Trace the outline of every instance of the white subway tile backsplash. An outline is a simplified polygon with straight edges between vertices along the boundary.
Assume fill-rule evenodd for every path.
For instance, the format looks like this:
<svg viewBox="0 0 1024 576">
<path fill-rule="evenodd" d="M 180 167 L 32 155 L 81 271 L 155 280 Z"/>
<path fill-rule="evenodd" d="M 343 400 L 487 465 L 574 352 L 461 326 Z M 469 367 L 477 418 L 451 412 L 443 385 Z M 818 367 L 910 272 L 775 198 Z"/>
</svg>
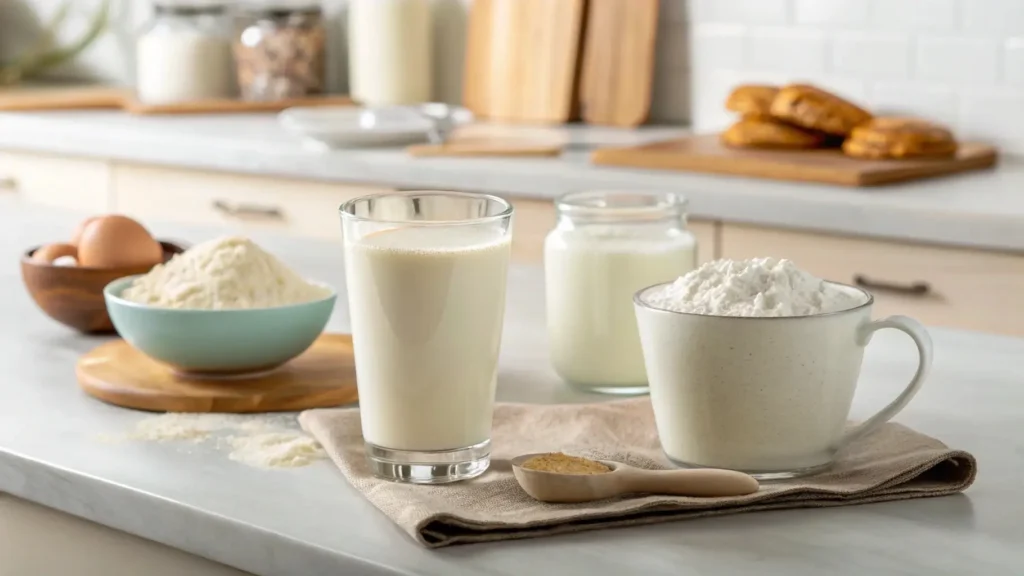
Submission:
<svg viewBox="0 0 1024 576">
<path fill-rule="evenodd" d="M 776 25 L 787 24 L 789 16 L 789 0 L 692 0 L 690 15 L 692 21 L 702 23 L 711 22 L 757 24 Z"/>
<path fill-rule="evenodd" d="M 978 34 L 999 33 L 1024 34 L 1024 1 L 1018 0 L 962 0 L 964 7 L 963 25 L 965 32 Z"/>
<path fill-rule="evenodd" d="M 733 69 L 742 68 L 745 62 L 746 28 L 741 25 L 719 24 L 708 24 L 701 26 L 694 30 L 693 41 L 693 56 L 692 67 L 697 68 L 705 68 L 716 69 L 720 68 Z"/>
<path fill-rule="evenodd" d="M 957 25 L 959 17 L 959 5 L 957 0 L 870 0 L 870 26 L 874 29 L 901 31 L 944 31 L 953 30 Z"/>
<path fill-rule="evenodd" d="M 916 77 L 922 80 L 963 84 L 974 84 L 979 83 L 992 84 L 996 82 L 999 76 L 999 43 L 994 40 L 975 38 L 941 37 L 923 37 L 918 40 L 916 59 Z"/>
<path fill-rule="evenodd" d="M 991 91 L 987 92 L 971 91 L 964 95 L 961 107 L 960 121 L 958 127 L 962 138 L 975 139 L 991 142 L 1001 147 L 1006 152 L 1024 154 L 1024 140 L 1021 136 L 1024 132 L 1024 92 L 1018 91 L 1011 92 Z"/>
<path fill-rule="evenodd" d="M 873 85 L 868 103 L 876 113 L 906 116 L 917 116 L 947 123 L 953 126 L 958 120 L 958 98 L 955 90 L 947 86 L 905 82 L 880 82 Z"/>
<path fill-rule="evenodd" d="M 856 74 L 874 77 L 906 78 L 910 72 L 911 50 L 911 41 L 906 35 L 850 32 L 841 32 L 836 34 L 833 40 L 832 57 L 832 69 L 841 74 Z"/>
<path fill-rule="evenodd" d="M 826 72 L 827 64 L 827 41 L 822 31 L 788 28 L 757 28 L 749 33 L 746 50 L 746 59 L 750 67 L 756 69 L 784 71 L 795 74 L 822 74 Z"/>
<path fill-rule="evenodd" d="M 1024 88 L 1024 37 L 1018 38 L 1011 38 L 1007 40 L 1004 48 L 1003 65 L 1003 79 L 1008 85 Z"/>
<path fill-rule="evenodd" d="M 868 23 L 868 2 L 864 0 L 794 0 L 794 19 L 797 24 L 854 27 L 860 27 Z"/>
<path fill-rule="evenodd" d="M 789 0 L 787 9 L 784 2 L 747 0 L 691 0 L 693 36 L 693 127 L 703 131 L 721 129 L 733 119 L 721 106 L 726 95 L 737 84 L 759 82 L 783 83 L 795 81 L 812 82 L 870 108 L 874 113 L 920 116 L 951 125 L 961 138 L 989 140 L 1001 146 L 1004 151 L 1024 154 L 1024 0 Z M 745 42 L 743 53 L 737 55 L 736 44 Z"/>
</svg>

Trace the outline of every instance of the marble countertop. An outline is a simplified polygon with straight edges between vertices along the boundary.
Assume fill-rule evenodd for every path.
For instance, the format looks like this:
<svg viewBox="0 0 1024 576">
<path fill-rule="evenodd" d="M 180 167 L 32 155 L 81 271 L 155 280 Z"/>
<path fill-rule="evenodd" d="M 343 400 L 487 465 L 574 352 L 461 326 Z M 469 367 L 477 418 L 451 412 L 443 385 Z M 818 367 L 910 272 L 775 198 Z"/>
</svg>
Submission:
<svg viewBox="0 0 1024 576">
<path fill-rule="evenodd" d="M 117 111 L 75 112 L 0 113 L 0 148 L 103 158 L 180 167 L 388 186 L 460 189 L 548 199 L 564 192 L 584 189 L 673 190 L 686 194 L 694 217 L 827 232 L 998 250 L 1024 252 L 1024 159 L 1004 158 L 997 169 L 879 188 L 855 189 L 816 184 L 789 183 L 668 171 L 634 170 L 589 165 L 587 149 L 600 145 L 627 145 L 682 133 L 679 129 L 646 129 L 638 132 L 593 128 L 515 128 L 517 135 L 528 133 L 559 139 L 570 145 L 560 158 L 509 159 L 411 158 L 398 149 L 320 151 L 307 148 L 299 139 L 282 130 L 273 115 L 177 117 L 134 117 Z"/>
<path fill-rule="evenodd" d="M 765 512 L 504 543 L 473 545 L 430 551 L 422 549 L 352 489 L 329 461 L 291 470 L 259 470 L 230 460 L 217 446 L 103 441 L 102 437 L 127 434 L 145 414 L 104 404 L 86 396 L 75 386 L 75 358 L 105 339 L 78 335 L 44 316 L 25 293 L 15 261 L 23 248 L 65 236 L 82 215 L 29 206 L 9 197 L 0 199 L 0 257 L 7 262 L 0 274 L 0 490 L 260 575 L 271 576 L 360 574 L 519 575 L 527 565 L 532 573 L 591 574 L 723 574 L 756 573 L 795 576 L 883 574 L 1015 574 L 1024 560 L 1024 498 L 1019 485 L 1024 473 L 1024 439 L 1020 426 L 1024 394 L 1018 373 L 1024 340 L 949 330 L 934 330 L 936 364 L 922 391 L 897 420 L 975 454 L 981 466 L 977 482 L 965 495 L 841 508 Z M 601 400 L 569 390 L 549 368 L 543 326 L 542 277 L 539 268 L 516 267 L 511 270 L 507 320 L 499 376 L 498 400 L 549 403 Z M 879 332 L 868 351 L 852 416 L 865 417 L 888 401 L 914 371 L 914 350 L 908 338 Z M 256 239 L 304 274 L 344 287 L 341 254 L 333 243 L 255 235 Z M 200 242 L 218 230 L 155 226 L 161 238 Z M 328 329 L 346 331 L 348 320 L 343 291 Z"/>
</svg>

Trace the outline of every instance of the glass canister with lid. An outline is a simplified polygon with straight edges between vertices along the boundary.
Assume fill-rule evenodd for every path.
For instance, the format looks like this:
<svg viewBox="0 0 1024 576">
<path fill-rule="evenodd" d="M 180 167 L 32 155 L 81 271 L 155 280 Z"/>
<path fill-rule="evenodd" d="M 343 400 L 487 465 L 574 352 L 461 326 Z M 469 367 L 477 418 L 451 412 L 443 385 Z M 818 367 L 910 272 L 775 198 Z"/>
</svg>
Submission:
<svg viewBox="0 0 1024 576">
<path fill-rule="evenodd" d="M 224 1 L 184 0 L 153 0 L 153 16 L 139 33 L 136 43 L 136 96 L 140 102 L 155 104 L 162 104 L 195 100 L 233 97 L 235 91 L 234 67 L 231 52 L 231 28 Z"/>
<path fill-rule="evenodd" d="M 557 224 L 545 239 L 546 308 L 551 359 L 555 371 L 573 387 L 610 394 L 634 394 L 647 392 L 647 380 L 632 300 L 634 293 L 639 289 L 683 275 L 696 267 L 696 240 L 686 226 L 686 200 L 675 193 L 591 191 L 566 194 L 556 200 Z"/>
<path fill-rule="evenodd" d="M 280 0 L 266 2 L 260 1 L 247 3 L 241 9 L 239 30 L 234 45 L 238 84 L 244 100 L 275 100 L 319 94 L 324 91 L 326 76 L 325 65 L 326 37 L 323 10 L 319 2 L 304 0 Z"/>
</svg>

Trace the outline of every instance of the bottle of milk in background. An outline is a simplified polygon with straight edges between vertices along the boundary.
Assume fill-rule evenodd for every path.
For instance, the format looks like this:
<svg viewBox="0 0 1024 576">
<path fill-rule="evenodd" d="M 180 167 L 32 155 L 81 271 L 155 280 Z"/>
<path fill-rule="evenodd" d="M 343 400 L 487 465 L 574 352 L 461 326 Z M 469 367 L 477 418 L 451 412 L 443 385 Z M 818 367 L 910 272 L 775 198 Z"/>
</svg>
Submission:
<svg viewBox="0 0 1024 576">
<path fill-rule="evenodd" d="M 348 10 L 349 74 L 351 96 L 365 106 L 405 105 L 427 102 L 432 99 L 432 25 L 430 0 L 350 0 Z"/>
<path fill-rule="evenodd" d="M 556 200 L 558 222 L 545 241 L 546 310 L 551 360 L 555 371 L 572 386 L 592 391 L 613 394 L 634 394 L 647 392 L 647 381 L 632 300 L 636 290 L 681 276 L 696 267 L 696 240 L 686 228 L 686 201 L 674 193 L 620 192 L 592 191 L 567 194 Z"/>
</svg>

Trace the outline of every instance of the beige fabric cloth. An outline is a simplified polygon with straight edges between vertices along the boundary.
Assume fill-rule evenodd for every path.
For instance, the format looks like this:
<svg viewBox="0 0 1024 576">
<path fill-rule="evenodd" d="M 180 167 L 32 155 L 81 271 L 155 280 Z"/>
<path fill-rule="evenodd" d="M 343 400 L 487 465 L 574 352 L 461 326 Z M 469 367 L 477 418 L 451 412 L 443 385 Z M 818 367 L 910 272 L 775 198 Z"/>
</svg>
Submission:
<svg viewBox="0 0 1024 576">
<path fill-rule="evenodd" d="M 365 459 L 358 408 L 306 410 L 299 419 L 304 429 L 318 439 L 351 484 L 422 545 L 433 548 L 456 544 L 504 540 L 770 509 L 837 506 L 953 494 L 969 488 L 976 476 L 976 461 L 970 453 L 950 449 L 937 440 L 897 424 L 888 424 L 844 450 L 830 471 L 811 477 L 763 484 L 759 493 L 741 497 L 713 498 L 637 495 L 579 504 L 546 504 L 531 499 L 516 483 L 508 460 L 523 453 L 564 451 L 571 454 L 623 462 L 643 468 L 664 469 L 672 467 L 661 451 L 649 398 L 580 405 L 497 404 L 494 415 L 491 468 L 483 476 L 464 482 L 430 486 L 395 483 L 374 478 Z"/>
</svg>

